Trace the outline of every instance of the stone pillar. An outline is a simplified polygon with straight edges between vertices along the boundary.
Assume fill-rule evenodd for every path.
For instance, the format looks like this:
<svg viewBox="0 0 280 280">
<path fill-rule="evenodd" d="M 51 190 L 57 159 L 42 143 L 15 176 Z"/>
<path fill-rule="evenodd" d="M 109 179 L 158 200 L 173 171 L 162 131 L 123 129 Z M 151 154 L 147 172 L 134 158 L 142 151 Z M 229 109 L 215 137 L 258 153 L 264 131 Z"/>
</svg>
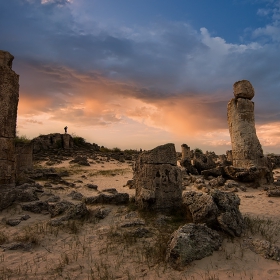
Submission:
<svg viewBox="0 0 280 280">
<path fill-rule="evenodd" d="M 62 141 L 63 145 L 62 145 L 65 150 L 68 150 L 73 148 L 73 137 L 72 139 L 71 135 L 67 134 L 62 134 Z"/>
<path fill-rule="evenodd" d="M 233 158 L 232 157 L 232 150 L 227 150 L 226 153 L 226 157 L 227 161 L 232 162 Z"/>
<path fill-rule="evenodd" d="M 170 143 L 155 148 L 149 151 L 141 153 L 134 166 L 134 179 L 136 190 L 135 198 L 137 205 L 141 208 L 147 208 L 159 211 L 169 211 L 176 208 L 180 208 L 182 203 L 182 180 L 181 171 L 177 164 L 175 145 Z"/>
<path fill-rule="evenodd" d="M 191 159 L 191 154 L 190 147 L 186 144 L 182 144 L 181 146 L 182 152 L 182 156 L 181 160 L 184 161 L 186 159 Z"/>
<path fill-rule="evenodd" d="M 8 185 L 9 186 L 15 186 L 15 148 L 14 139 L 16 135 L 16 129 L 17 111 L 19 95 L 19 77 L 12 69 L 12 62 L 14 58 L 9 52 L 3 51 L 0 50 L 0 104 L 1 108 L 0 113 L 0 186 Z"/>
<path fill-rule="evenodd" d="M 236 82 L 233 86 L 235 98 L 231 99 L 231 100 L 228 104 L 228 122 L 231 139 L 232 147 L 232 159 L 234 167 L 243 168 L 249 168 L 253 166 L 258 167 L 263 165 L 263 151 L 260 143 L 256 134 L 254 112 L 254 104 L 251 100 L 254 96 L 254 89 L 250 82 L 246 80 Z"/>
</svg>

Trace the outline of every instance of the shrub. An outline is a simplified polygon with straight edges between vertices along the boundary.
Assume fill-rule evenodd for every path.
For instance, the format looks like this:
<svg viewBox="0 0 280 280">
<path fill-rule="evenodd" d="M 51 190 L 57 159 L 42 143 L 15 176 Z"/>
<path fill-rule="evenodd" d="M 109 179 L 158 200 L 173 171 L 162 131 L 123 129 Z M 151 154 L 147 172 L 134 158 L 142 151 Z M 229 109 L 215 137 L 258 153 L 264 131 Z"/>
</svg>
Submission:
<svg viewBox="0 0 280 280">
<path fill-rule="evenodd" d="M 75 135 L 77 134 L 72 134 L 71 137 L 72 135 L 73 142 L 75 146 L 84 146 L 86 144 L 86 140 L 82 137 Z"/>
<path fill-rule="evenodd" d="M 203 151 L 199 148 L 195 148 L 194 151 L 196 153 L 203 154 Z"/>
<path fill-rule="evenodd" d="M 16 144 L 19 143 L 21 143 L 26 144 L 31 142 L 32 141 L 28 138 L 27 137 L 26 135 L 21 135 L 23 136 L 16 136 L 14 140 Z"/>
</svg>

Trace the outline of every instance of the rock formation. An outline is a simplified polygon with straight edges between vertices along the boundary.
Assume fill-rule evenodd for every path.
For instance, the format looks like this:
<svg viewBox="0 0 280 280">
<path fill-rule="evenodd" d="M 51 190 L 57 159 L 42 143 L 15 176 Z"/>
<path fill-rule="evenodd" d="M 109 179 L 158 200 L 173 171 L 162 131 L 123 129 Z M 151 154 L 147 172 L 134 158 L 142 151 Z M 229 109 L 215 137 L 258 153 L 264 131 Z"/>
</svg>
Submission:
<svg viewBox="0 0 280 280">
<path fill-rule="evenodd" d="M 183 197 L 183 204 L 187 209 L 194 223 L 206 223 L 210 227 L 216 229 L 218 228 L 222 230 L 232 236 L 240 236 L 243 230 L 244 224 L 243 218 L 239 210 L 240 200 L 238 196 L 232 193 L 222 192 L 218 190 L 214 190 L 209 194 L 205 194 L 197 192 L 190 191 L 185 193 Z"/>
<path fill-rule="evenodd" d="M 185 159 L 189 159 L 190 161 L 191 157 L 191 153 L 190 148 L 188 145 L 184 144 L 181 145 L 182 152 L 182 156 L 181 160 L 184 161 Z"/>
<path fill-rule="evenodd" d="M 63 148 L 64 150 L 68 150 L 73 148 L 73 138 L 68 134 L 52 133 L 54 134 L 42 135 L 41 135 L 37 137 L 32 140 L 34 144 L 34 153 L 37 153 L 44 150 L 54 149 Z"/>
<path fill-rule="evenodd" d="M 29 170 L 33 168 L 33 142 L 29 142 L 31 143 L 16 143 L 15 147 L 16 151 L 16 174 L 17 182 L 22 172 L 29 169 Z"/>
<path fill-rule="evenodd" d="M 254 104 L 251 100 L 254 96 L 254 89 L 250 82 L 246 80 L 236 82 L 233 86 L 235 98 L 231 99 L 228 105 L 227 110 L 228 122 L 232 146 L 232 160 L 234 168 L 243 168 L 247 169 L 255 166 L 258 170 L 262 169 L 266 169 L 266 171 L 262 170 L 260 177 L 265 177 L 264 173 L 271 172 L 267 168 L 266 160 L 264 157 L 262 148 L 256 133 L 254 111 Z"/>
<path fill-rule="evenodd" d="M 140 207 L 153 209 L 162 211 L 169 210 L 180 207 L 182 202 L 182 180 L 181 171 L 177 164 L 176 153 L 174 144 L 164 144 L 166 145 L 159 146 L 149 151 L 141 153 L 135 164 L 134 171 L 134 182 L 136 190 L 136 196 L 135 198 L 136 202 Z"/>
<path fill-rule="evenodd" d="M 214 250 L 218 250 L 222 243 L 222 239 L 219 234 L 215 231 L 209 228 L 205 225 L 199 224 L 194 224 L 190 223 L 183 226 L 173 233 L 169 241 L 166 255 L 166 259 L 174 269 L 182 269 L 186 265 L 195 260 L 201 259 L 212 254 Z"/>
<path fill-rule="evenodd" d="M 236 167 L 247 168 L 251 165 L 258 166 L 262 164 L 263 158 L 263 151 L 259 141 L 256 134 L 254 114 L 254 104 L 251 100 L 254 95 L 254 89 L 249 81 L 243 80 L 244 81 L 239 81 L 234 84 L 234 93 L 235 97 L 228 104 L 228 122 L 232 145 L 232 150 L 233 166 Z"/>
<path fill-rule="evenodd" d="M 15 183 L 15 149 L 14 140 L 16 133 L 16 129 L 17 111 L 19 95 L 19 77 L 12 69 L 12 62 L 14 58 L 9 52 L 4 51 L 0 51 L 0 102 L 1 106 L 0 117 L 0 186 L 13 186 Z"/>
</svg>

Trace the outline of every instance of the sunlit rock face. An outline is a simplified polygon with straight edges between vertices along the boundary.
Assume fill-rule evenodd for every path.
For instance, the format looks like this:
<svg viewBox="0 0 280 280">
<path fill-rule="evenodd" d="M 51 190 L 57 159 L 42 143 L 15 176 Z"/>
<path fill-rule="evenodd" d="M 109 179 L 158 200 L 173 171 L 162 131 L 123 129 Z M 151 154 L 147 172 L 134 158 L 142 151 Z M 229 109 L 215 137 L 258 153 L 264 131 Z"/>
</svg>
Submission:
<svg viewBox="0 0 280 280">
<path fill-rule="evenodd" d="M 251 101 L 254 95 L 254 91 L 253 87 L 249 81 L 243 80 L 235 83 L 233 87 L 235 99 L 234 97 L 228 104 L 228 122 L 231 139 L 232 147 L 232 155 L 233 167 L 249 168 L 251 165 L 258 166 L 262 165 L 263 159 L 263 151 L 260 143 L 258 138 L 256 134 L 255 124 L 254 109 L 254 102 Z"/>
<path fill-rule="evenodd" d="M 256 179 L 262 180 L 264 177 L 266 181 L 269 181 L 271 170 L 269 170 L 269 165 L 266 158 L 264 157 L 262 147 L 256 134 L 254 110 L 254 102 L 250 100 L 254 97 L 254 89 L 250 82 L 246 80 L 236 82 L 233 86 L 234 94 L 235 98 L 231 99 L 228 105 L 227 110 L 228 124 L 231 138 L 232 148 L 232 163 L 234 168 L 243 168 L 248 169 L 253 168 L 257 168 L 258 170 Z"/>
<path fill-rule="evenodd" d="M 14 185 L 15 181 L 15 149 L 14 140 L 16 133 L 16 127 L 17 111 L 19 96 L 19 77 L 12 69 L 12 62 L 14 58 L 9 52 L 3 51 L 0 50 L 0 104 L 1 108 L 0 113 L 0 185 Z"/>
<path fill-rule="evenodd" d="M 136 202 L 140 208 L 147 208 L 159 211 L 168 211 L 181 206 L 182 202 L 182 180 L 181 171 L 177 164 L 175 145 L 173 144 L 168 144 L 159 146 L 149 151 L 141 153 L 135 164 L 134 171 L 134 179 L 136 190 L 136 194 L 135 198 Z"/>
</svg>

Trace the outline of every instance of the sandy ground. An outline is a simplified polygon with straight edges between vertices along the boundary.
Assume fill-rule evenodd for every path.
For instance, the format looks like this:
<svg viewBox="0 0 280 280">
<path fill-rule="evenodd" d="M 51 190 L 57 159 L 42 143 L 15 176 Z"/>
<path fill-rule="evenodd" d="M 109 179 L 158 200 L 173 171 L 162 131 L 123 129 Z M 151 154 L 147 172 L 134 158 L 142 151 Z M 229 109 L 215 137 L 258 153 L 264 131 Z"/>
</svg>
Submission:
<svg viewBox="0 0 280 280">
<path fill-rule="evenodd" d="M 280 279 L 280 266 L 277 261 L 266 259 L 260 255 L 256 254 L 244 246 L 244 242 L 247 238 L 258 237 L 264 239 L 268 237 L 276 244 L 280 245 L 278 233 L 280 229 L 280 198 L 267 196 L 263 188 L 237 192 L 241 200 L 240 209 L 243 215 L 255 221 L 259 231 L 246 231 L 242 237 L 233 239 L 225 238 L 219 251 L 214 252 L 212 256 L 193 262 L 181 271 L 172 270 L 162 259 L 161 245 L 166 241 L 162 234 L 166 230 L 165 225 L 159 224 L 157 229 L 153 228 L 154 224 L 148 222 L 149 217 L 143 217 L 132 207 L 107 205 L 89 206 L 90 211 L 103 210 L 109 213 L 107 217 L 101 220 L 91 217 L 85 221 L 75 221 L 69 222 L 62 227 L 48 226 L 50 216 L 23 211 L 19 205 L 14 205 L 0 213 L 1 226 L 0 235 L 0 243 L 8 244 L 20 242 L 27 243 L 31 241 L 33 244 L 31 248 L 20 248 L 15 250 L 0 249 L 0 280 L 9 279 L 125 279 L 239 279 L 261 279 L 265 280 Z M 52 194 L 58 195 L 63 199 L 72 200 L 67 195 L 74 190 L 80 192 L 87 197 L 97 192 L 84 186 L 89 183 L 98 185 L 98 190 L 101 191 L 107 188 L 115 188 L 120 192 L 126 192 L 132 197 L 136 191 L 125 186 L 128 179 L 132 179 L 132 162 L 121 163 L 115 160 L 106 161 L 101 158 L 91 162 L 91 166 L 83 166 L 71 165 L 66 161 L 53 167 L 59 170 L 68 170 L 70 175 L 64 179 L 70 182 L 75 182 L 76 186 L 63 189 L 55 188 L 45 189 L 45 196 Z M 154 234 L 145 238 L 131 238 L 127 229 L 122 226 L 125 222 L 132 219 L 139 221 L 144 221 L 146 227 Z M 6 220 L 20 217 L 26 214 L 30 215 L 29 219 L 14 227 L 6 225 Z M 45 162 L 41 162 L 41 166 L 45 167 Z M 43 186 L 45 181 L 39 181 Z M 187 190 L 192 188 L 187 186 Z"/>
</svg>

